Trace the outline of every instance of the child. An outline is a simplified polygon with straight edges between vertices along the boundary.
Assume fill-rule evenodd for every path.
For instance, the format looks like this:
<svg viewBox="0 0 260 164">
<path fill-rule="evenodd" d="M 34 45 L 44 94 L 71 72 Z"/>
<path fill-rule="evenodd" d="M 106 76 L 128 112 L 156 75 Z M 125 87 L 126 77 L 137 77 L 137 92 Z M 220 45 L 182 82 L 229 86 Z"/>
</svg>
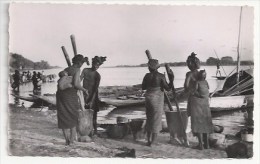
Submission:
<svg viewBox="0 0 260 164">
<path fill-rule="evenodd" d="M 202 71 L 199 71 L 198 79 L 197 83 L 195 87 L 194 96 L 198 97 L 199 98 L 208 98 L 209 96 L 209 86 L 207 81 L 206 80 L 206 71 L 204 70 L 200 70 Z"/>
<path fill-rule="evenodd" d="M 213 131 L 213 126 L 212 122 L 211 113 L 209 106 L 209 87 L 208 82 L 204 79 L 206 79 L 206 72 L 205 70 L 201 70 L 198 75 L 198 79 L 195 86 L 195 90 L 192 95 L 197 100 L 193 107 L 192 113 L 191 114 L 192 132 L 197 136 L 199 141 L 199 145 L 196 147 L 199 149 L 208 149 L 209 147 L 209 143 L 208 134 L 212 133 Z"/>
<path fill-rule="evenodd" d="M 72 76 L 68 76 L 68 73 L 66 71 L 63 71 L 59 72 L 59 74 L 60 79 L 58 81 L 58 90 L 65 90 L 65 89 L 73 87 L 72 84 Z"/>
</svg>

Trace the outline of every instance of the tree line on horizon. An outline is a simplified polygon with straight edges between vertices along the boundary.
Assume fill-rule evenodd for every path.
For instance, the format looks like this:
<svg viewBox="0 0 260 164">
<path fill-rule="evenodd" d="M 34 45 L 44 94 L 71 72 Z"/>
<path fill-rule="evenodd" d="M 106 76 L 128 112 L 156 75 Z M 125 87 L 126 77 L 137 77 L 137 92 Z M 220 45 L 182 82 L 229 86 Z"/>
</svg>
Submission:
<svg viewBox="0 0 260 164">
<path fill-rule="evenodd" d="M 223 66 L 236 65 L 237 65 L 237 61 L 234 61 L 232 57 L 228 56 L 224 56 L 226 57 L 223 57 L 219 60 L 218 58 L 210 57 L 204 62 L 201 61 L 201 65 L 204 66 L 216 66 L 217 64 L 218 63 Z M 119 65 L 116 67 L 147 67 L 147 63 L 142 63 L 144 64 L 134 65 Z M 171 66 L 185 66 L 187 65 L 186 62 L 170 62 L 166 64 L 169 64 Z M 245 61 L 240 61 L 240 65 L 254 65 L 254 62 L 249 60 L 243 60 Z M 160 66 L 163 66 L 167 63 L 161 63 Z"/>
<path fill-rule="evenodd" d="M 46 61 L 42 60 L 39 62 L 34 62 L 26 58 L 19 54 L 15 53 L 10 53 L 10 58 L 9 65 L 11 70 L 19 69 L 36 70 L 44 69 L 59 68 L 58 66 L 50 66 L 50 64 Z M 232 65 L 236 65 L 238 61 L 234 61 L 232 57 L 228 56 L 224 56 L 226 57 L 223 57 L 219 60 L 218 58 L 210 57 L 205 61 L 207 62 L 201 62 L 201 65 L 206 66 L 212 66 L 217 65 L 218 61 L 220 64 L 221 65 L 225 66 Z M 115 67 L 147 67 L 147 63 L 142 63 L 144 64 L 134 65 L 119 65 Z M 168 64 L 171 66 L 186 66 L 186 62 L 169 62 Z M 248 61 L 241 61 L 240 64 L 243 65 L 254 65 L 254 62 L 252 61 L 246 60 Z M 160 66 L 163 66 L 167 63 L 161 63 Z"/>
<path fill-rule="evenodd" d="M 26 58 L 19 54 L 15 53 L 10 53 L 10 58 L 9 65 L 11 70 L 17 70 L 21 69 L 24 70 L 35 70 L 46 69 L 57 68 L 57 66 L 50 66 L 50 64 L 46 61 L 42 60 L 38 62 L 34 62 Z"/>
</svg>

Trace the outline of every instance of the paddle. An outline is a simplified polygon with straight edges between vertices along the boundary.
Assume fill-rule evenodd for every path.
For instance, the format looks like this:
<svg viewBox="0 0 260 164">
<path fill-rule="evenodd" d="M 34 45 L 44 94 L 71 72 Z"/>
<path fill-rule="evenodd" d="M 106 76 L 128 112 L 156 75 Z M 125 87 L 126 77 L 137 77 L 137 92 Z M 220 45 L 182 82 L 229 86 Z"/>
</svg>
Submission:
<svg viewBox="0 0 260 164">
<path fill-rule="evenodd" d="M 174 98 L 174 103 L 176 104 L 177 112 L 179 116 L 181 125 L 182 132 L 183 134 L 183 138 L 186 146 L 188 146 L 187 136 L 186 133 L 182 117 L 180 109 L 178 103 L 176 95 L 176 93 L 174 85 L 172 86 L 172 90 Z M 165 64 L 166 71 L 169 78 L 170 68 L 169 64 Z"/>
</svg>

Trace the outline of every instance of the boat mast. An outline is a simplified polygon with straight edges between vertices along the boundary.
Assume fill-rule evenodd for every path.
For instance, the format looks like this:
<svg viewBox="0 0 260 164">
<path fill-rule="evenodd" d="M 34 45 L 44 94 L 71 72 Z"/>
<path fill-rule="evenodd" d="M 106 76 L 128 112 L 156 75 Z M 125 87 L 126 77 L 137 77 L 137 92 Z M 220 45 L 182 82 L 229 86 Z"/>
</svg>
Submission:
<svg viewBox="0 0 260 164">
<path fill-rule="evenodd" d="M 240 63 L 240 50 L 239 52 L 240 46 L 240 39 L 241 25 L 242 10 L 242 5 L 241 8 L 240 13 L 239 26 L 239 30 L 238 39 L 237 54 L 237 85 L 239 82 L 239 77 Z"/>
</svg>

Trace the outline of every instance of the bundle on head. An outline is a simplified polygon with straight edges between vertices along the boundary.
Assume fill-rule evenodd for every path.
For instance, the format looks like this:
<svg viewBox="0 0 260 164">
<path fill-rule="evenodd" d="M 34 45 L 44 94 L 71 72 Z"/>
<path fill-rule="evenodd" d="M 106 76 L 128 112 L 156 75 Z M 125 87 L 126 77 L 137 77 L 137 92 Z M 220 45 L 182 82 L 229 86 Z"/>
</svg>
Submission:
<svg viewBox="0 0 260 164">
<path fill-rule="evenodd" d="M 192 70 L 199 69 L 200 67 L 200 60 L 196 57 L 197 53 L 196 55 L 193 51 L 190 56 L 189 55 L 186 62 L 189 69 Z"/>
<path fill-rule="evenodd" d="M 159 68 L 160 67 L 159 62 L 158 60 L 154 59 L 149 59 L 148 64 L 148 66 L 151 70 L 155 70 Z"/>
</svg>

